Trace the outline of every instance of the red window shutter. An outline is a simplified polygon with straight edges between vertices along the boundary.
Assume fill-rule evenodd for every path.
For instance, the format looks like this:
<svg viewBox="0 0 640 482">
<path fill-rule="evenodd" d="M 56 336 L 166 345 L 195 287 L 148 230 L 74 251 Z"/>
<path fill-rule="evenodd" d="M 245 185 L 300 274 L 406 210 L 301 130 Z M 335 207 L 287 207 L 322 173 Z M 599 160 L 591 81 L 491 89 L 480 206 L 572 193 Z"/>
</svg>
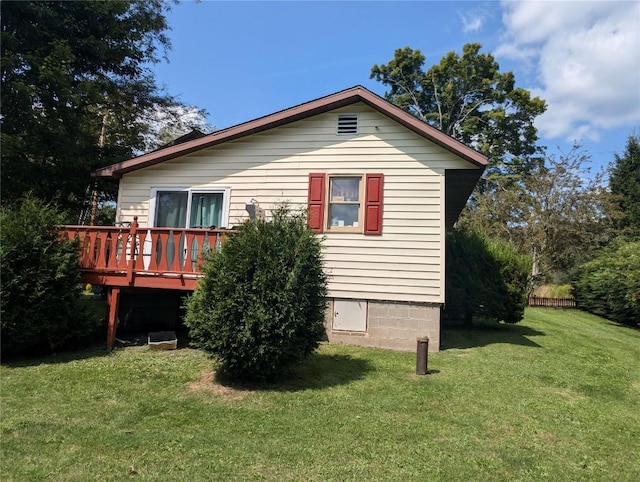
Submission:
<svg viewBox="0 0 640 482">
<path fill-rule="evenodd" d="M 326 177 L 324 173 L 309 173 L 309 180 L 308 203 L 308 224 L 311 229 L 318 231 L 323 231 L 324 215 L 325 189 L 325 181 Z"/>
<path fill-rule="evenodd" d="M 364 223 L 364 234 L 382 234 L 383 191 L 383 184 L 384 178 L 383 174 L 366 174 L 366 183 Z"/>
</svg>

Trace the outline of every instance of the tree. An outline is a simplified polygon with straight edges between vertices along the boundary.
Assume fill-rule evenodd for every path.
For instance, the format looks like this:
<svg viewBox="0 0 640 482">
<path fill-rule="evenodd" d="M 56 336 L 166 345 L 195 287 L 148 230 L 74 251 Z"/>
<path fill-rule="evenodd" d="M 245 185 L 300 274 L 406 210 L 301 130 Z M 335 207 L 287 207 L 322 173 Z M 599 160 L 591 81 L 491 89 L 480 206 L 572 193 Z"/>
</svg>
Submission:
<svg viewBox="0 0 640 482">
<path fill-rule="evenodd" d="M 583 309 L 612 320 L 632 325 L 640 325 L 640 241 L 631 242 L 617 241 L 611 246 L 599 253 L 597 257 L 581 266 L 574 283 L 574 292 L 578 305 Z"/>
<path fill-rule="evenodd" d="M 208 124 L 205 111 L 194 106 L 180 105 L 175 105 L 171 106 L 156 106 L 147 117 L 148 121 L 149 130 L 145 136 L 145 146 L 144 150 L 148 152 L 166 145 L 178 138 L 193 131 L 199 132 L 203 135 L 213 131 L 214 127 Z"/>
<path fill-rule="evenodd" d="M 57 229 L 63 218 L 55 208 L 29 197 L 14 205 L 3 206 L 0 212 L 0 268 L 2 272 L 1 307 L 0 325 L 2 334 L 1 341 L 3 355 L 47 352 L 89 340 L 98 332 L 99 324 L 93 323 L 80 305 L 80 276 L 77 240 L 59 240 Z"/>
<path fill-rule="evenodd" d="M 185 323 L 189 328 L 192 343 L 217 358 L 221 371 L 236 379 L 261 381 L 277 378 L 287 369 L 303 360 L 316 349 L 324 333 L 324 314 L 326 307 L 327 279 L 322 266 L 321 241 L 308 226 L 304 215 L 291 213 L 285 205 L 273 211 L 271 220 L 256 219 L 247 221 L 223 243 L 220 250 L 207 259 L 203 268 L 204 277 L 188 302 Z"/>
<path fill-rule="evenodd" d="M 445 317 L 462 319 L 467 326 L 471 325 L 474 316 L 481 316 L 489 320 L 516 323 L 523 319 L 529 288 L 531 259 L 527 256 L 521 255 L 513 245 L 496 238 L 491 238 L 478 231 L 456 229 L 447 234 L 446 265 L 446 294 Z"/>
<path fill-rule="evenodd" d="M 406 47 L 395 51 L 394 58 L 386 65 L 373 65 L 371 76 L 390 88 L 384 97 L 403 109 L 458 140 L 473 147 L 489 157 L 490 163 L 487 174 L 489 178 L 499 175 L 509 180 L 517 180 L 540 162 L 541 148 L 536 145 L 538 139 L 534 119 L 546 110 L 546 103 L 538 97 L 532 98 L 529 91 L 515 87 L 515 78 L 512 72 L 501 73 L 498 64 L 492 55 L 479 53 L 482 46 L 478 43 L 464 44 L 462 56 L 450 51 L 439 63 L 424 71 L 425 56 L 419 51 Z"/>
<path fill-rule="evenodd" d="M 624 153 L 621 157 L 616 153 L 613 164 L 610 170 L 609 185 L 610 189 L 622 211 L 623 215 L 620 221 L 620 228 L 624 231 L 640 237 L 640 138 L 633 134 L 628 137 Z"/>
<path fill-rule="evenodd" d="M 589 174 L 590 157 L 578 146 L 574 146 L 570 152 L 547 156 L 544 164 L 532 167 L 521 183 L 512 185 L 507 189 L 497 189 L 478 194 L 476 209 L 464 211 L 459 225 L 485 231 L 490 235 L 512 242 L 524 253 L 528 253 L 534 261 L 533 274 L 546 281 L 567 281 L 573 269 L 593 256 L 596 250 L 607 244 L 614 235 L 614 221 L 618 213 L 607 190 L 603 186 L 603 173 Z"/>
<path fill-rule="evenodd" d="M 129 157 L 144 146 L 143 134 L 147 128 L 146 117 L 153 108 L 175 104 L 174 99 L 159 90 L 148 66 L 159 61 L 170 45 L 165 33 L 168 28 L 164 14 L 169 4 L 160 0 L 122 0 L 105 2 L 1 2 L 1 135 L 2 149 L 1 158 L 3 199 L 17 199 L 29 192 L 44 200 L 58 199 L 61 208 L 76 215 L 87 200 L 92 170 Z"/>
</svg>

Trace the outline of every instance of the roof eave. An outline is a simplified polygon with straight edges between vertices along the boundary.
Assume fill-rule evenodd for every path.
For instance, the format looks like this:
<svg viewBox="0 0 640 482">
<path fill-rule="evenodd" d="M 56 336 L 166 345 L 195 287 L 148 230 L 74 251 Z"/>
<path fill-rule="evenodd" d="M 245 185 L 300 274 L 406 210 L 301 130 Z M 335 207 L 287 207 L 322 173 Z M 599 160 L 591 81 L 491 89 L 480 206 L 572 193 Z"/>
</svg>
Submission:
<svg viewBox="0 0 640 482">
<path fill-rule="evenodd" d="M 423 122 L 361 86 L 357 86 L 346 90 L 231 127 L 194 140 L 148 153 L 141 156 L 118 163 L 96 170 L 92 175 L 96 177 L 119 179 L 123 174 L 147 167 L 206 148 L 278 127 L 306 118 L 359 102 L 363 102 L 386 115 L 411 130 L 482 169 L 487 165 L 486 157 L 435 128 Z"/>
</svg>

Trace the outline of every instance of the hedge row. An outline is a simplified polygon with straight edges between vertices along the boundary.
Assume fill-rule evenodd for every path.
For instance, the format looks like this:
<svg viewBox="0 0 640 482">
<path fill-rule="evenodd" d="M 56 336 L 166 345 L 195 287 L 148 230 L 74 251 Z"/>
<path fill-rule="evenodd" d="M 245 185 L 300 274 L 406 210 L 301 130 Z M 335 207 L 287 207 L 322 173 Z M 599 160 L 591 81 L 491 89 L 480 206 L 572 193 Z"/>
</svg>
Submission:
<svg viewBox="0 0 640 482">
<path fill-rule="evenodd" d="M 527 300 L 532 262 L 530 257 L 519 254 L 516 248 L 512 245 L 496 239 L 491 239 L 481 233 L 463 230 L 455 230 L 447 235 L 446 258 L 446 300 L 444 316 L 451 319 L 462 319 L 469 325 L 474 317 L 482 317 L 490 320 L 516 323 L 522 320 Z"/>
<path fill-rule="evenodd" d="M 579 307 L 600 316 L 623 323 L 633 325 L 640 324 L 640 241 L 623 242 L 623 241 L 604 251 L 596 258 L 580 267 L 574 285 L 574 294 Z"/>
</svg>

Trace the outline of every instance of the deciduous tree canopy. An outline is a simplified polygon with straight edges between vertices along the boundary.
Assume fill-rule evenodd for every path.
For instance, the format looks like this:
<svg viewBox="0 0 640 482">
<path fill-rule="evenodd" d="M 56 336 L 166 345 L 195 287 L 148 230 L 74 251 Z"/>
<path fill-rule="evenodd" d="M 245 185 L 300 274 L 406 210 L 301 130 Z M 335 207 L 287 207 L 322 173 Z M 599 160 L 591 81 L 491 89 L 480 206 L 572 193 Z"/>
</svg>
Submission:
<svg viewBox="0 0 640 482">
<path fill-rule="evenodd" d="M 544 165 L 535 166 L 523 179 L 523 183 L 494 191 L 478 193 L 475 211 L 465 211 L 460 223 L 514 243 L 519 247 L 520 251 L 531 255 L 535 261 L 534 274 L 549 279 L 563 273 L 557 281 L 568 281 L 563 276 L 593 255 L 594 251 L 607 244 L 614 235 L 614 221 L 618 213 L 609 194 L 603 186 L 602 173 L 590 174 L 590 158 L 579 146 L 575 146 L 570 152 L 547 156 Z"/>
<path fill-rule="evenodd" d="M 499 66 L 492 55 L 480 53 L 481 45 L 477 43 L 464 44 L 462 56 L 450 51 L 438 64 L 424 71 L 425 56 L 419 51 L 406 47 L 395 51 L 394 58 L 386 65 L 373 65 L 371 76 L 390 88 L 384 96 L 390 101 L 428 123 L 466 144 L 474 147 L 490 158 L 489 177 L 498 175 L 517 180 L 540 160 L 541 149 L 536 145 L 538 139 L 534 119 L 546 110 L 546 103 L 538 97 L 532 97 L 529 91 L 515 86 L 515 78 L 512 72 L 501 73 Z"/>
<path fill-rule="evenodd" d="M 481 44 L 471 43 L 463 46 L 461 55 L 451 51 L 428 70 L 424 69 L 425 57 L 420 51 L 406 47 L 395 51 L 394 58 L 385 65 L 374 65 L 370 76 L 389 87 L 385 98 L 417 117 L 488 156 L 490 164 L 461 219 L 461 225 L 513 243 L 536 262 L 532 272 L 548 279 L 560 272 L 563 277 L 600 247 L 610 241 L 613 235 L 613 222 L 618 211 L 612 206 L 610 196 L 602 186 L 602 176 L 587 174 L 589 157 L 578 146 L 568 153 L 547 156 L 546 148 L 539 146 L 534 120 L 546 110 L 546 103 L 525 89 L 516 87 L 513 72 L 500 72 L 499 65 L 491 54 L 480 53 Z M 616 185 L 625 206 L 636 205 L 631 199 L 640 191 L 637 187 L 638 162 L 632 153 L 639 147 L 631 142 L 624 157 L 618 159 L 620 176 L 612 176 L 612 191 Z M 628 207 L 629 219 L 633 219 L 632 209 Z M 635 167 L 634 175 L 626 174 Z"/>
</svg>

